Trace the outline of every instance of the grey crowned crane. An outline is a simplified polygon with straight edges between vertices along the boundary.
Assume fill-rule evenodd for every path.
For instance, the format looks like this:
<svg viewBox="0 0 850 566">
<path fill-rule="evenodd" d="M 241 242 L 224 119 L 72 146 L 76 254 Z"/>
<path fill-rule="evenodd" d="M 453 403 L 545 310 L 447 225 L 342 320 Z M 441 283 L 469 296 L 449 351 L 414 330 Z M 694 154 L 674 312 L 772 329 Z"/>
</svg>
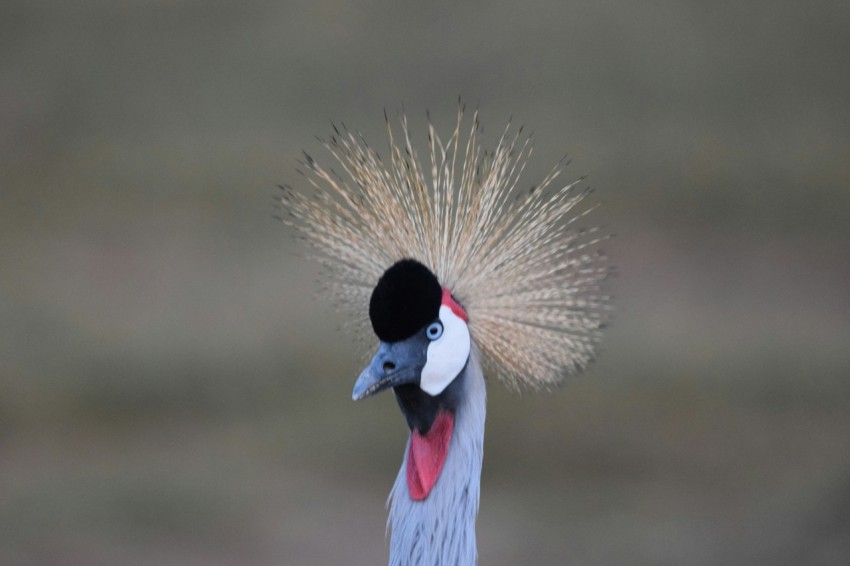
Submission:
<svg viewBox="0 0 850 566">
<path fill-rule="evenodd" d="M 410 431 L 403 461 L 389 499 L 390 565 L 475 565 L 477 558 L 475 523 L 478 509 L 486 406 L 485 374 L 498 378 L 512 388 L 551 389 L 592 360 L 609 303 L 600 287 L 609 270 L 598 244 L 606 237 L 577 226 L 591 208 L 582 204 L 589 191 L 577 189 L 580 181 L 554 185 L 565 164 L 561 161 L 536 187 L 520 189 L 517 182 L 531 152 L 530 139 L 507 126 L 492 152 L 481 151 L 478 113 L 474 114 L 469 134 L 462 136 L 464 110 L 459 108 L 456 128 L 444 143 L 429 124 L 427 173 L 412 144 L 406 117 L 401 116 L 401 139 L 388 119 L 389 155 L 385 161 L 357 134 L 338 127 L 324 144 L 341 169 L 341 176 L 307 156 L 301 166 L 312 188 L 304 192 L 282 187 L 286 223 L 293 225 L 328 272 L 327 289 L 365 327 L 368 322 L 381 344 L 353 387 L 355 401 L 392 388 Z"/>
</svg>

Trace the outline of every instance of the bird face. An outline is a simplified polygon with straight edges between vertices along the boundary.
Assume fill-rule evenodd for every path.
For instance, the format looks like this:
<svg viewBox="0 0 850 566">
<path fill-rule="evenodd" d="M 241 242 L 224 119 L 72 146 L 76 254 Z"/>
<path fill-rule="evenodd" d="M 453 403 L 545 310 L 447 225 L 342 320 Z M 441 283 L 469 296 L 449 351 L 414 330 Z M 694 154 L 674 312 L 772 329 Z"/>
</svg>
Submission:
<svg viewBox="0 0 850 566">
<path fill-rule="evenodd" d="M 362 372 L 354 387 L 353 398 L 358 400 L 391 387 L 418 385 L 420 390 L 433 397 L 439 396 L 462 371 L 469 358 L 471 343 L 465 312 L 446 289 L 442 289 L 436 277 L 423 264 L 407 259 L 398 262 L 388 269 L 380 279 L 371 297 L 369 312 L 373 328 L 381 343 L 369 366 Z"/>
</svg>

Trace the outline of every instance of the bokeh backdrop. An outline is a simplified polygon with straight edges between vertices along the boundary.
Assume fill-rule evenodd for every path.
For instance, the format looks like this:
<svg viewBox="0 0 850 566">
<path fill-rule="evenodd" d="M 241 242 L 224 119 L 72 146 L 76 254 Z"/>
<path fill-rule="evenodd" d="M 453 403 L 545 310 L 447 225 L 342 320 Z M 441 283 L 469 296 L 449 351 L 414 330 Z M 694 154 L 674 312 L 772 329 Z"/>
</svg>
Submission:
<svg viewBox="0 0 850 566">
<path fill-rule="evenodd" d="M 427 108 L 440 131 L 452 126 L 459 96 L 479 109 L 490 144 L 510 117 L 535 131 L 536 150 L 524 180 L 530 187 L 565 153 L 573 159 L 566 177 L 586 176 L 603 203 L 594 220 L 617 235 L 606 248 L 619 275 L 609 283 L 618 308 L 597 363 L 554 395 L 513 394 L 491 381 L 478 540 L 482 564 L 849 564 L 850 553 L 850 3 L 843 1 L 535 1 L 525 2 L 263 1 L 5 0 L 0 8 L 0 560 L 1 564 L 252 565 L 381 564 L 386 558 L 384 501 L 401 460 L 407 430 L 391 395 L 353 404 L 349 394 L 364 357 L 355 338 L 336 329 L 344 319 L 315 291 L 318 272 L 274 215 L 275 184 L 304 185 L 295 168 L 302 149 L 326 158 L 318 141 L 338 119 L 384 149 L 383 111 L 406 111 L 423 147 Z"/>
</svg>

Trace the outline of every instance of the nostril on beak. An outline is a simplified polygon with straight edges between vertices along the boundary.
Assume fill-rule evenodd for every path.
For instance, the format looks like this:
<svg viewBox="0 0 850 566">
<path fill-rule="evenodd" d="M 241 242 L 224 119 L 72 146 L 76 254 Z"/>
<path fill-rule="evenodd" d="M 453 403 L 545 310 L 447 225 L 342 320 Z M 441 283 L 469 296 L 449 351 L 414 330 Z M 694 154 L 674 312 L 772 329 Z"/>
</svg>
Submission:
<svg viewBox="0 0 850 566">
<path fill-rule="evenodd" d="M 383 363 L 383 368 L 384 372 L 388 372 L 394 370 L 396 366 L 395 365 L 392 361 L 387 361 Z"/>
</svg>

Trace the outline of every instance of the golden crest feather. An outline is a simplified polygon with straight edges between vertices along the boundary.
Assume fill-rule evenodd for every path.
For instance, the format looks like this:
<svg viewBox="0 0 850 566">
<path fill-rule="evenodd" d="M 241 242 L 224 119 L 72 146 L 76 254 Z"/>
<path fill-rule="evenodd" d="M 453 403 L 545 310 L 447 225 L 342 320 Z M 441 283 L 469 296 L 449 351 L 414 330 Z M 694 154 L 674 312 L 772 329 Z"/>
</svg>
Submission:
<svg viewBox="0 0 850 566">
<path fill-rule="evenodd" d="M 357 320 L 366 325 L 370 293 L 384 270 L 400 259 L 413 258 L 428 266 L 466 309 L 472 340 L 480 351 L 485 370 L 512 387 L 550 388 L 560 384 L 568 374 L 584 367 L 593 357 L 608 310 L 608 299 L 600 286 L 610 270 L 598 244 L 607 237 L 596 230 L 579 227 L 586 214 L 594 209 L 584 204 L 590 190 L 578 188 L 582 179 L 560 186 L 554 185 L 566 164 L 562 161 L 531 190 L 517 186 L 532 151 L 530 139 L 508 124 L 491 152 L 482 150 L 478 112 L 474 112 L 469 133 L 463 137 L 464 109 L 459 107 L 456 128 L 444 144 L 430 123 L 428 127 L 428 163 L 424 166 L 412 142 L 406 116 L 400 115 L 400 135 L 386 117 L 390 155 L 386 162 L 356 133 L 334 126 L 335 134 L 324 144 L 342 171 L 338 174 L 308 156 L 302 164 L 311 189 L 303 192 L 284 187 L 282 200 L 287 222 L 298 230 L 332 278 L 328 286 L 340 303 L 350 307 Z"/>
</svg>

